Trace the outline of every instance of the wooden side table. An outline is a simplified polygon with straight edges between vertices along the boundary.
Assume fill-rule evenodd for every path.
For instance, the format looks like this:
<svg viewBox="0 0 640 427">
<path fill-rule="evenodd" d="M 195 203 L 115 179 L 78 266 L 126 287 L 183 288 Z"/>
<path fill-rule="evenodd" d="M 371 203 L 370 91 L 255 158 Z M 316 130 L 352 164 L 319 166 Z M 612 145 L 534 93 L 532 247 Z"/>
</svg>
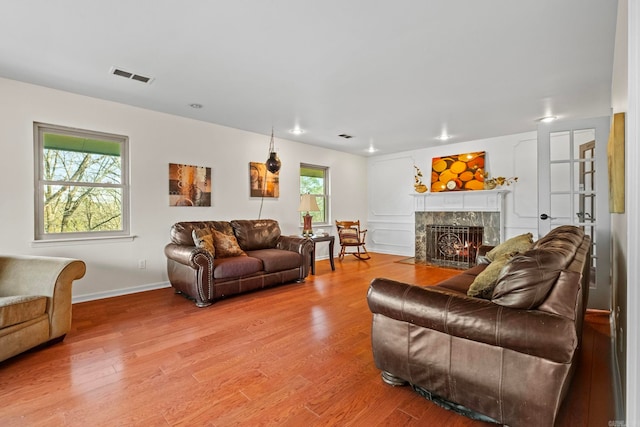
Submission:
<svg viewBox="0 0 640 427">
<path fill-rule="evenodd" d="M 307 236 L 305 237 L 313 241 L 314 246 L 313 250 L 311 254 L 311 274 L 315 276 L 315 264 L 316 244 L 319 242 L 329 242 L 329 258 L 332 271 L 336 270 L 335 269 L 334 258 L 333 254 L 334 252 L 335 236 L 330 235 L 322 236 L 318 236 L 312 235 L 314 236 Z"/>
</svg>

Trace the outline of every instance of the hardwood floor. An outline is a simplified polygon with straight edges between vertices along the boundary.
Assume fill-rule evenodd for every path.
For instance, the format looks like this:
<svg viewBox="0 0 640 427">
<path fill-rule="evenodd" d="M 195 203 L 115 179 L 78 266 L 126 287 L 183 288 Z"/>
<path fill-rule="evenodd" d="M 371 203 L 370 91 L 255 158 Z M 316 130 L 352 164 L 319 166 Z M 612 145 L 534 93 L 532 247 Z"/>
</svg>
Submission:
<svg viewBox="0 0 640 427">
<path fill-rule="evenodd" d="M 403 257 L 375 254 L 366 262 L 348 256 L 331 271 L 327 260 L 317 262 L 316 273 L 303 284 L 293 284 L 229 298 L 202 310 L 169 288 L 74 305 L 72 330 L 63 342 L 21 355 L 0 364 L 0 426 L 101 426 L 124 425 L 164 426 L 168 425 L 211 426 L 245 425 L 318 426 L 478 426 L 489 425 L 449 412 L 423 399 L 408 387 L 392 387 L 383 383 L 373 363 L 370 342 L 371 315 L 366 304 L 367 285 L 374 277 L 388 277 L 412 283 L 433 284 L 459 271 L 399 263 Z M 609 364 L 610 354 L 608 316 L 602 313 L 588 313 L 580 362 L 557 426 L 605 426 L 614 419 Z"/>
</svg>

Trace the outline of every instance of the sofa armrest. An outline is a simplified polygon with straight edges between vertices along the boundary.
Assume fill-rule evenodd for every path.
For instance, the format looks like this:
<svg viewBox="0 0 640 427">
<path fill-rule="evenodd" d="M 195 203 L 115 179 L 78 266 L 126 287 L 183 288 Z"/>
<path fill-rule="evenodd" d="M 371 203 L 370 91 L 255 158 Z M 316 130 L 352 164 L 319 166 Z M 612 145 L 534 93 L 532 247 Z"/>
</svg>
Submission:
<svg viewBox="0 0 640 427">
<path fill-rule="evenodd" d="M 311 258 L 311 253 L 313 252 L 314 246 L 313 242 L 309 239 L 301 237 L 280 235 L 275 248 L 295 252 L 302 256 L 302 267 L 300 271 L 300 276 L 299 280 L 302 281 L 308 276 L 310 270 Z"/>
<path fill-rule="evenodd" d="M 193 246 L 180 245 L 174 243 L 170 243 L 165 246 L 164 253 L 167 258 L 184 265 L 197 269 L 201 266 L 202 262 L 197 262 L 196 259 L 197 255 L 203 256 L 208 260 L 212 261 L 210 253 L 204 249 Z"/>
<path fill-rule="evenodd" d="M 480 245 L 477 250 L 476 257 L 476 264 L 488 264 L 491 262 L 486 256 L 487 253 L 495 247 L 496 246 L 486 245 Z"/>
<path fill-rule="evenodd" d="M 381 278 L 372 280 L 368 291 L 367 300 L 372 313 L 454 336 L 552 360 L 559 363 L 571 363 L 578 342 L 575 324 L 569 319 L 556 315 L 535 310 L 523 310 L 504 307 L 487 300 L 475 298 L 437 287 L 421 287 Z"/>
<path fill-rule="evenodd" d="M 86 264 L 82 260 L 55 257 L 33 256 L 0 256 L 0 296 L 23 295 L 39 295 L 47 297 L 47 306 L 46 311 L 49 317 L 50 327 L 49 339 L 57 338 L 64 335 L 70 330 L 71 318 L 72 282 L 85 276 Z"/>
<path fill-rule="evenodd" d="M 313 243 L 308 239 L 302 237 L 281 235 L 278 240 L 276 246 L 277 249 L 292 251 L 300 254 L 304 256 L 305 253 L 310 254 L 313 249 Z"/>
</svg>

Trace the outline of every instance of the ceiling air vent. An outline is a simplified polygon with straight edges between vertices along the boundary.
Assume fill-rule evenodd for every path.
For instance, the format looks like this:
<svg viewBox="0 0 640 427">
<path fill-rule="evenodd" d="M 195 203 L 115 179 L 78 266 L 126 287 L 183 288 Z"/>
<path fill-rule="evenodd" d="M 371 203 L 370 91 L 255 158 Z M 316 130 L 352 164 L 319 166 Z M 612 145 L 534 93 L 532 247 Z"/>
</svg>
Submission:
<svg viewBox="0 0 640 427">
<path fill-rule="evenodd" d="M 344 134 L 344 133 L 337 136 L 347 139 L 349 139 L 353 137 L 352 135 Z"/>
<path fill-rule="evenodd" d="M 152 82 L 153 78 L 134 73 L 115 67 L 110 68 L 110 73 L 114 75 L 123 77 L 131 80 L 135 80 L 144 83 L 148 84 Z"/>
</svg>

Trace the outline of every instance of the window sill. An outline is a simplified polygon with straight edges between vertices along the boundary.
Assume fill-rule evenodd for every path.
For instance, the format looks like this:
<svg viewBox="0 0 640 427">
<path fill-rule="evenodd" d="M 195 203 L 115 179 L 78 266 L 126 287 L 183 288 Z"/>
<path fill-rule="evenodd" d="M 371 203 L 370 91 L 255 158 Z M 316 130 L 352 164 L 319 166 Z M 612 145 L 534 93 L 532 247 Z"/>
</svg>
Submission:
<svg viewBox="0 0 640 427">
<path fill-rule="evenodd" d="M 81 245 L 126 242 L 131 242 L 138 236 L 132 235 L 127 236 L 119 236 L 97 237 L 76 238 L 62 239 L 36 240 L 31 242 L 31 247 L 48 246 L 58 246 Z"/>
</svg>

